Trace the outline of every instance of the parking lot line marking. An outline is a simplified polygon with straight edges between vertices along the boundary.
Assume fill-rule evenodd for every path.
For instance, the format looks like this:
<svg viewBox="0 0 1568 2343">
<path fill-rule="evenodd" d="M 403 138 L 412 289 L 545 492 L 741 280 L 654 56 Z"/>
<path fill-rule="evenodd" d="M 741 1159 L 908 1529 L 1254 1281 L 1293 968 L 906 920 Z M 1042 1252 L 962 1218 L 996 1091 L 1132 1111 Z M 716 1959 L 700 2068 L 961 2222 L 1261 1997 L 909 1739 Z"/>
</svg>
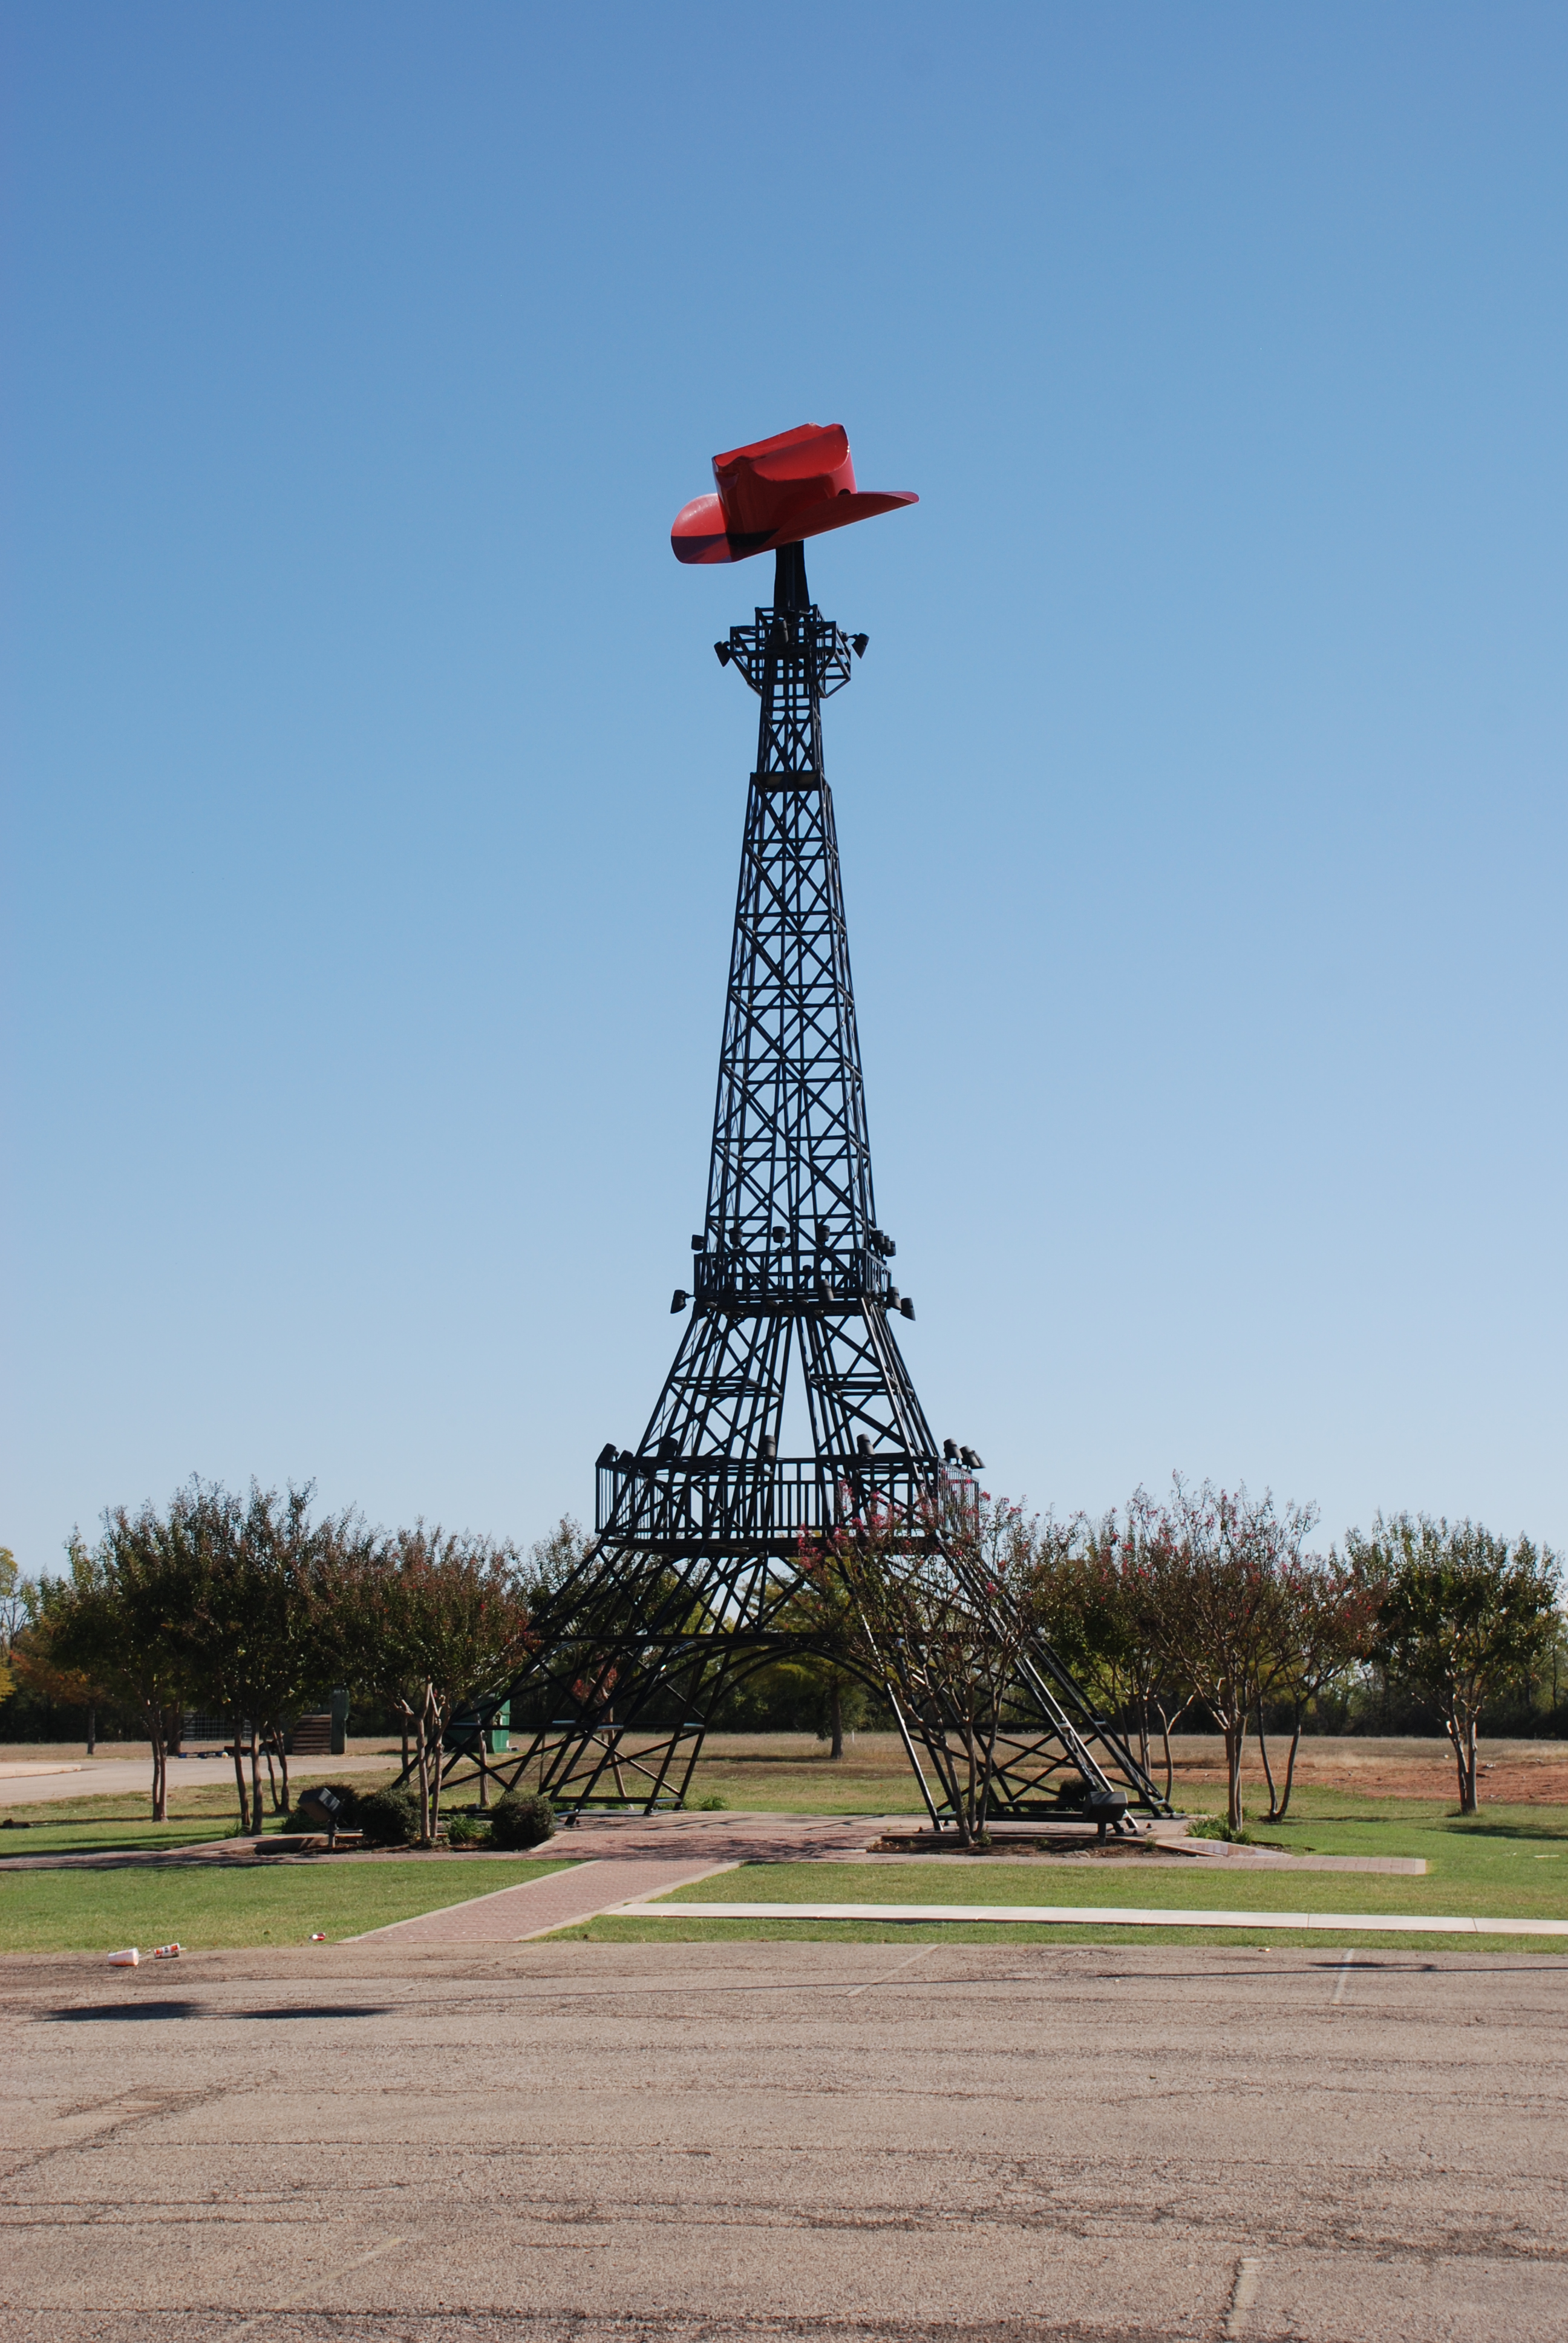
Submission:
<svg viewBox="0 0 1568 2343">
<path fill-rule="evenodd" d="M 936 1949 L 936 1946 L 925 1946 L 908 1956 L 881 1976 L 866 1981 L 849 1989 L 844 1997 L 853 1997 L 887 1982 Z"/>
<path fill-rule="evenodd" d="M 237 2338 L 286 2312 L 313 2307 L 317 2292 L 404 2242 L 402 2237 L 391 2237 L 383 2239 L 353 2258 L 323 2272 L 313 2281 L 310 2292 L 271 2306 L 229 2331 L 224 2343 L 237 2343 Z"/>
<path fill-rule="evenodd" d="M 1256 2298 L 1261 2268 L 1261 2258 L 1243 2255 L 1238 2261 L 1223 2332 L 1228 2339 L 1245 2336 L 1249 2313 Z"/>
<path fill-rule="evenodd" d="M 1349 1979 L 1350 1971 L 1354 1962 L 1355 1955 L 1353 1947 L 1347 1947 L 1342 1956 L 1331 2006 L 1337 2007 L 1341 2006 Z"/>
</svg>

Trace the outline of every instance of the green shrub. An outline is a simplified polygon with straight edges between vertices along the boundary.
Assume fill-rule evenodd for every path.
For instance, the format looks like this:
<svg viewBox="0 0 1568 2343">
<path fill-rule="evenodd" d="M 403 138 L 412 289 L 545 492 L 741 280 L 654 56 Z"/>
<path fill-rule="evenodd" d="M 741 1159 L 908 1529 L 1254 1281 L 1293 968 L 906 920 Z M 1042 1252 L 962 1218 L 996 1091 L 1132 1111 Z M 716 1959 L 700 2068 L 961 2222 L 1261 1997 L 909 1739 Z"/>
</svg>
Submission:
<svg viewBox="0 0 1568 2343">
<path fill-rule="evenodd" d="M 443 1815 L 447 1843 L 453 1847 L 467 1847 L 488 1844 L 491 1838 L 490 1820 L 487 1815 L 460 1809 Z"/>
<path fill-rule="evenodd" d="M 554 1813 L 548 1799 L 540 1795 L 508 1793 L 491 1811 L 490 1836 L 493 1845 L 510 1850 L 530 1847 L 548 1838 L 555 1830 Z"/>
<path fill-rule="evenodd" d="M 1191 1838 L 1212 1839 L 1232 1844 L 1251 1845 L 1282 1850 L 1283 1843 L 1261 1839 L 1245 1827 L 1232 1828 L 1223 1817 L 1212 1815 L 1199 1815 L 1190 1823 L 1187 1835 Z"/>
<path fill-rule="evenodd" d="M 690 1811 L 728 1811 L 729 1801 L 721 1795 L 716 1793 L 708 1795 L 690 1803 Z"/>
<path fill-rule="evenodd" d="M 409 1845 L 417 1842 L 419 1828 L 419 1803 L 417 1790 L 406 1785 L 387 1787 L 359 1801 L 357 1825 L 369 1845 Z"/>
</svg>

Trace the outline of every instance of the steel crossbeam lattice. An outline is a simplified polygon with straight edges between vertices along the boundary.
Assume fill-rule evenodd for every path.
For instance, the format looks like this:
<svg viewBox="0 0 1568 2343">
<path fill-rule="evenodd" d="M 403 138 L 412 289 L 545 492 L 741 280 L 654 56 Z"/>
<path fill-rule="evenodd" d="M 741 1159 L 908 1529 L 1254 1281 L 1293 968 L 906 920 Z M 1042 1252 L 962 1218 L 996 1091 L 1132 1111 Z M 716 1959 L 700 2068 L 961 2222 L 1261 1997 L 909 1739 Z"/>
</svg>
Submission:
<svg viewBox="0 0 1568 2343">
<path fill-rule="evenodd" d="M 690 1313 L 659 1398 L 635 1450 L 607 1445 L 598 1459 L 595 1539 L 581 1564 L 542 1596 L 538 1657 L 522 1677 L 479 1704 L 455 1738 L 448 1766 L 464 1767 L 504 1701 L 521 1746 L 483 1763 L 503 1785 L 541 1788 L 568 1815 L 598 1805 L 654 1809 L 682 1803 L 709 1720 L 725 1694 L 757 1667 L 803 1645 L 788 1611 L 800 1580 L 800 1541 L 863 1520 L 869 1507 L 930 1523 L 962 1481 L 942 1462 L 892 1329 L 914 1312 L 891 1279 L 895 1245 L 878 1224 L 832 799 L 823 767 L 821 703 L 846 684 L 867 638 L 849 639 L 809 601 L 801 544 L 777 553 L 774 602 L 714 648 L 759 697 L 759 748 L 748 795 L 703 1229 L 692 1238 Z M 998 1818 L 1162 1802 L 1119 1735 L 1095 1715 L 1053 1653 L 1036 1640 L 1020 1659 L 1000 1745 Z M 882 1651 L 876 1688 L 891 1705 L 932 1822 L 950 1817 L 956 1757 L 948 1724 L 912 1694 L 903 1654 Z M 805 1389 L 813 1454 L 779 1456 L 787 1378 L 797 1363 Z M 972 1589 L 977 1616 L 992 1598 Z"/>
</svg>

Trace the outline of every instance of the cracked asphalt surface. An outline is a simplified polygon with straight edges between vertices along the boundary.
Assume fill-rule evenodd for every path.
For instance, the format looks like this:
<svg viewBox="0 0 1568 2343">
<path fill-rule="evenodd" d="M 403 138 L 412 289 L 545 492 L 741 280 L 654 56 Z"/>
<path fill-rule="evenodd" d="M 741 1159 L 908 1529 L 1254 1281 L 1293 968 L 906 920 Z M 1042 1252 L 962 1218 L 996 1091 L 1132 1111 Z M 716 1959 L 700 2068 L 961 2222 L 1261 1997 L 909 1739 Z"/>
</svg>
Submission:
<svg viewBox="0 0 1568 2343">
<path fill-rule="evenodd" d="M 0 1962 L 4 2056 L 0 2331 L 7 2343 L 599 2343 L 599 2338 L 950 2338 L 950 2343 L 1288 2337 L 1313 2343 L 1558 2343 L 1568 2328 L 1568 1967 L 1541 1957 L 1293 1951 L 790 1944 L 404 1946 L 378 1942 L 215 1955 L 118 1973 L 85 1956 Z"/>
</svg>

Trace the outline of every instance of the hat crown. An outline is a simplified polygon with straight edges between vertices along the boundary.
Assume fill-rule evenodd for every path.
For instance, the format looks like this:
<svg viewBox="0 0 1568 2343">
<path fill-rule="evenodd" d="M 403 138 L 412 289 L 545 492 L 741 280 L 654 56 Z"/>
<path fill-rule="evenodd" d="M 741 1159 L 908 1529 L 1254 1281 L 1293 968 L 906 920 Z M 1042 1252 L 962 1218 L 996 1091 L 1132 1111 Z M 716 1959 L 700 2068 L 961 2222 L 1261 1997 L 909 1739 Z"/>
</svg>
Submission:
<svg viewBox="0 0 1568 2343">
<path fill-rule="evenodd" d="M 808 512 L 837 495 L 855 492 L 855 478 L 847 434 L 841 425 L 824 427 L 809 424 L 713 458 L 713 474 L 728 530 L 738 536 L 773 534 L 787 527 L 792 516 Z"/>
</svg>

